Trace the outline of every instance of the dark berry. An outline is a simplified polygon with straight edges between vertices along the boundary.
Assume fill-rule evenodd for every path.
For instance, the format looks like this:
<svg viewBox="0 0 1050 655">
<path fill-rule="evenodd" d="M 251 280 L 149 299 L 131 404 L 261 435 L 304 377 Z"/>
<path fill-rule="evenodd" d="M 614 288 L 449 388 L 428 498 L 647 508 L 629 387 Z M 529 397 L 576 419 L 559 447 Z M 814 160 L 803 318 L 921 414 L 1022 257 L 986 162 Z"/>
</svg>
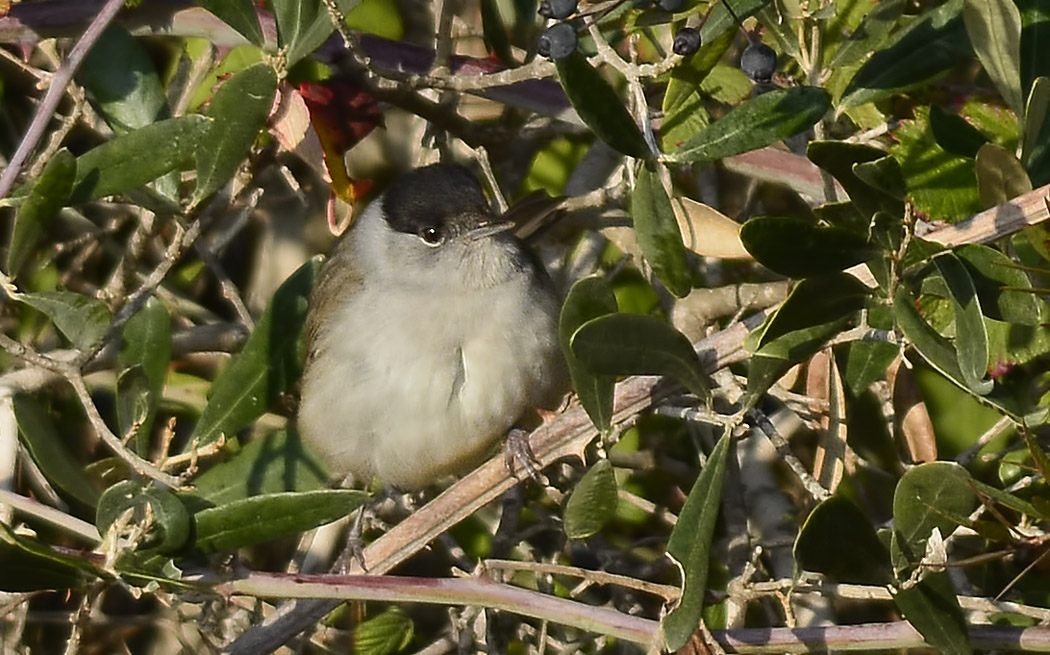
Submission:
<svg viewBox="0 0 1050 655">
<path fill-rule="evenodd" d="M 758 82 L 770 82 L 777 67 L 777 56 L 775 50 L 760 42 L 752 42 L 744 51 L 740 60 L 740 69 L 752 80 Z"/>
<path fill-rule="evenodd" d="M 540 5 L 538 13 L 546 18 L 561 20 L 567 18 L 576 12 L 577 6 L 577 0 L 543 0 Z"/>
<path fill-rule="evenodd" d="M 576 49 L 578 42 L 578 36 L 576 30 L 571 24 L 562 22 L 551 25 L 539 38 L 537 45 L 537 52 L 542 56 L 555 60 L 563 59 L 571 55 Z"/>
<path fill-rule="evenodd" d="M 674 12 L 679 10 L 684 5 L 684 0 L 655 0 L 656 5 L 661 9 L 667 12 Z"/>
<path fill-rule="evenodd" d="M 697 29 L 689 27 L 682 27 L 675 36 L 672 47 L 673 52 L 679 55 L 686 56 L 694 54 L 698 51 L 701 45 L 701 36 Z"/>
</svg>

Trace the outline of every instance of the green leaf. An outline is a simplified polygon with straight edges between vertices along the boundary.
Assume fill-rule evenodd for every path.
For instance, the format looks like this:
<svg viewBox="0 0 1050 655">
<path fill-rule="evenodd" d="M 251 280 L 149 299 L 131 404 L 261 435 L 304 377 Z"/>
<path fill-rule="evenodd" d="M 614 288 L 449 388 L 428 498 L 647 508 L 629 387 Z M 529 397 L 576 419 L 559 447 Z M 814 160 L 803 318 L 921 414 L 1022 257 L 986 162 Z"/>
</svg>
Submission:
<svg viewBox="0 0 1050 655">
<path fill-rule="evenodd" d="M 597 533 L 615 514 L 618 501 L 618 488 L 612 466 L 608 460 L 604 459 L 596 463 L 583 477 L 573 489 L 567 503 L 563 514 L 564 530 L 569 539 L 584 539 Z"/>
<path fill-rule="evenodd" d="M 719 510 L 731 437 L 727 431 L 721 437 L 715 446 L 695 483 L 681 512 L 667 545 L 667 554 L 681 567 L 683 575 L 682 593 L 679 605 L 664 618 L 661 625 L 668 650 L 674 651 L 683 647 L 699 626 L 707 584 L 710 548 Z"/>
<path fill-rule="evenodd" d="M 930 462 L 912 468 L 903 475 L 898 483 L 894 494 L 893 505 L 894 529 L 891 544 L 891 554 L 896 572 L 900 578 L 921 561 L 926 553 L 927 543 L 934 529 L 938 530 L 942 538 L 946 539 L 959 524 L 959 517 L 967 517 L 977 503 L 969 473 L 961 466 L 948 462 Z"/>
<path fill-rule="evenodd" d="M 678 297 L 685 297 L 692 289 L 691 276 L 686 260 L 686 251 L 671 202 L 663 186 L 659 172 L 644 165 L 639 168 L 630 203 L 635 232 L 641 252 L 657 276 L 672 294 Z"/>
<path fill-rule="evenodd" d="M 841 271 L 877 254 L 864 237 L 844 228 L 819 226 L 808 220 L 795 218 L 764 216 L 759 216 L 746 221 L 740 229 L 741 240 L 748 251 L 763 265 L 776 272 L 789 277 L 799 278 Z"/>
<path fill-rule="evenodd" d="M 324 43 L 335 29 L 329 12 L 322 0 L 268 0 L 267 4 L 272 8 L 276 22 L 280 46 L 285 49 L 286 66 L 290 67 Z M 344 16 L 361 2 L 361 0 L 336 0 L 335 4 Z"/>
<path fill-rule="evenodd" d="M 968 244 L 955 249 L 955 254 L 966 265 L 978 294 L 983 314 L 994 319 L 1029 326 L 1037 326 L 1041 320 L 1041 303 L 1034 293 L 1025 291 L 1033 288 L 1028 275 L 1013 262 L 1010 257 L 991 247 L 973 244 Z"/>
<path fill-rule="evenodd" d="M 576 357 L 595 373 L 611 375 L 666 375 L 674 378 L 706 403 L 710 395 L 703 367 L 689 340 L 672 326 L 656 318 L 634 314 L 618 313 L 598 317 L 583 324 L 572 337 L 571 348 Z"/>
<path fill-rule="evenodd" d="M 195 114 L 160 121 L 121 135 L 89 151 L 77 158 L 77 173 L 71 200 L 76 203 L 121 193 L 135 189 L 171 171 L 190 169 L 196 154 L 203 144 L 203 138 L 211 122 L 209 118 Z"/>
<path fill-rule="evenodd" d="M 14 395 L 14 412 L 21 439 L 33 460 L 43 473 L 45 477 L 68 497 L 91 506 L 97 504 L 99 492 L 92 479 L 86 474 L 84 465 L 75 459 L 70 451 L 68 439 L 61 434 L 46 410 L 34 397 L 24 394 Z"/>
<path fill-rule="evenodd" d="M 1035 79 L 1039 77 L 1050 77 L 1050 9 L 1044 0 L 1016 0 L 1016 4 L 1021 13 L 1022 25 L 1020 42 L 1021 46 L 1021 70 L 1022 88 L 1027 95 L 1031 93 Z"/>
<path fill-rule="evenodd" d="M 192 480 L 193 489 L 178 494 L 192 511 L 224 505 L 253 496 L 283 492 L 318 490 L 326 486 L 329 476 L 324 464 L 305 448 L 298 435 L 293 432 L 280 431 L 255 439 L 227 460 L 212 467 Z"/>
<path fill-rule="evenodd" d="M 841 272 L 823 276 L 807 278 L 797 284 L 783 303 L 761 327 L 754 354 L 798 361 L 816 352 L 832 337 L 858 312 L 864 307 L 870 294 L 868 287 L 851 275 Z"/>
<path fill-rule="evenodd" d="M 899 348 L 894 344 L 882 342 L 864 341 L 856 341 L 849 344 L 843 376 L 845 382 L 854 396 L 858 396 L 882 376 L 899 353 Z"/>
<path fill-rule="evenodd" d="M 647 158 L 650 153 L 644 138 L 634 119 L 628 112 L 617 94 L 605 79 L 588 63 L 585 55 L 577 51 L 570 56 L 556 62 L 560 82 L 567 96 L 581 118 L 597 137 L 615 149 L 627 155 L 638 158 Z"/>
<path fill-rule="evenodd" d="M 978 152 L 983 145 L 989 143 L 989 139 L 979 130 L 964 118 L 956 114 L 949 113 L 938 105 L 932 105 L 929 110 L 929 124 L 934 138 L 938 146 L 950 154 L 968 158 L 976 158 Z"/>
<path fill-rule="evenodd" d="M 966 0 L 962 12 L 966 29 L 978 59 L 1008 105 L 1018 117 L 1023 116 L 1024 100 L 1021 85 L 1020 53 L 1021 17 L 1014 0 Z"/>
<path fill-rule="evenodd" d="M 969 45 L 961 14 L 963 0 L 950 0 L 903 29 L 891 45 L 873 54 L 859 70 L 847 86 L 838 107 L 840 111 L 871 102 L 921 86 L 949 72 L 966 51 Z"/>
<path fill-rule="evenodd" d="M 952 586 L 950 578 L 946 572 L 940 572 L 926 577 L 913 587 L 895 590 L 893 595 L 895 603 L 908 622 L 920 632 L 926 642 L 935 648 L 943 655 L 969 655 L 972 651 L 969 643 L 966 620 Z"/>
<path fill-rule="evenodd" d="M 34 539 L 18 535 L 5 524 L 0 522 L 0 559 L 4 564 L 0 569 L 0 590 L 13 593 L 80 588 L 93 579 L 108 576 L 84 558 L 60 553 Z"/>
<path fill-rule="evenodd" d="M 76 74 L 77 81 L 86 87 L 95 101 L 94 105 L 115 133 L 121 135 L 169 117 L 167 102 L 163 87 L 154 65 L 148 54 L 135 38 L 123 27 L 115 23 L 109 25 L 89 52 Z"/>
<path fill-rule="evenodd" d="M 695 54 L 686 57 L 671 71 L 671 77 L 662 101 L 662 106 L 665 116 L 664 122 L 661 126 L 661 133 L 667 130 L 666 121 L 695 94 L 698 86 L 704 81 L 726 52 L 736 36 L 734 32 L 728 31 L 710 42 L 702 40 L 701 49 Z"/>
<path fill-rule="evenodd" d="M 711 7 L 706 19 L 700 27 L 701 43 L 711 43 L 726 32 L 738 29 L 733 14 L 742 21 L 769 4 L 771 0 L 724 0 Z M 734 13 L 729 13 L 725 6 L 728 2 Z"/>
<path fill-rule="evenodd" d="M 615 375 L 595 375 L 574 355 L 570 346 L 571 337 L 579 327 L 592 318 L 617 312 L 616 298 L 609 283 L 601 276 L 588 276 L 577 281 L 570 290 L 562 306 L 559 322 L 559 334 L 562 350 L 568 366 L 573 385 L 581 404 L 597 429 L 603 432 L 611 429 Z"/>
<path fill-rule="evenodd" d="M 1040 186 L 1050 182 L 1050 78 L 1040 77 L 1034 81 L 1027 103 L 1024 125 L 1024 137 L 1022 153 L 1022 161 L 1025 165 L 1033 185 Z M 1046 36 L 1050 43 L 1050 32 Z M 1046 23 L 1050 28 L 1050 18 Z"/>
<path fill-rule="evenodd" d="M 764 395 L 772 386 L 778 380 L 788 371 L 792 364 L 789 360 L 778 358 L 755 355 L 749 360 L 747 387 L 739 402 L 742 411 L 750 410 Z"/>
<path fill-rule="evenodd" d="M 265 39 L 260 26 L 254 0 L 196 0 L 196 4 L 202 6 L 243 36 L 252 44 L 260 47 L 265 44 Z"/>
<path fill-rule="evenodd" d="M 788 89 L 779 89 L 760 95 L 735 108 L 684 143 L 671 157 L 671 161 L 684 162 L 712 161 L 758 149 L 799 133 L 817 123 L 830 109 L 830 98 L 825 90 L 815 87 L 797 87 Z"/>
<path fill-rule="evenodd" d="M 45 314 L 55 325 L 58 330 L 77 348 L 85 351 L 91 349 L 103 339 L 109 324 L 111 316 L 109 309 L 100 301 L 78 293 L 66 291 L 43 292 L 18 294 L 15 298 Z"/>
<path fill-rule="evenodd" d="M 47 163 L 40 175 L 33 183 L 18 212 L 7 255 L 7 271 L 10 277 L 17 276 L 20 270 L 54 222 L 63 206 L 68 202 L 76 172 L 76 160 L 67 149 L 63 148 L 55 153 Z"/>
<path fill-rule="evenodd" d="M 207 114 L 213 121 L 206 135 L 208 147 L 201 149 L 197 156 L 197 187 L 191 205 L 197 205 L 223 187 L 234 175 L 244 160 L 271 110 L 277 86 L 277 78 L 273 69 L 265 62 L 245 68 L 234 75 L 219 88 L 208 107 Z"/>
<path fill-rule="evenodd" d="M 936 143 L 928 120 L 929 110 L 920 107 L 915 109 L 915 119 L 901 122 L 894 134 L 896 141 L 889 150 L 900 162 L 903 175 L 908 184 L 909 197 L 917 210 L 934 218 L 954 223 L 965 219 L 981 210 L 980 198 L 975 183 L 974 160 L 949 154 Z"/>
<path fill-rule="evenodd" d="M 199 446 L 207 445 L 223 434 L 230 436 L 262 415 L 299 377 L 301 370 L 298 345 L 309 303 L 309 297 L 321 259 L 317 257 L 304 264 L 281 285 L 241 351 L 213 383 L 209 400 L 191 436 L 190 444 L 197 440 Z"/>
<path fill-rule="evenodd" d="M 829 173 L 839 182 L 861 214 L 862 221 L 858 226 L 866 231 L 870 217 L 880 210 L 895 216 L 903 216 L 904 205 L 900 198 L 871 183 L 872 180 L 897 192 L 895 178 L 900 178 L 899 166 L 893 171 L 893 165 L 886 162 L 887 152 L 872 146 L 835 141 L 813 141 L 807 147 L 807 157 L 818 166 Z M 859 164 L 881 162 L 876 169 L 856 169 Z M 864 179 L 858 174 L 864 174 L 868 179 Z"/>
<path fill-rule="evenodd" d="M 985 379 L 988 366 L 988 342 L 980 302 L 972 280 L 966 268 L 953 253 L 945 253 L 933 259 L 934 264 L 946 283 L 953 309 L 956 330 L 955 347 L 958 363 L 965 383 L 975 394 L 986 395 L 991 389 L 993 382 Z"/>
<path fill-rule="evenodd" d="M 315 491 L 278 493 L 252 497 L 196 512 L 193 517 L 195 529 L 193 548 L 202 553 L 226 551 L 267 541 L 318 527 L 348 515 L 368 499 L 368 493 L 358 490 L 324 489 Z"/>
<path fill-rule="evenodd" d="M 934 330 L 918 312 L 916 300 L 902 284 L 898 289 L 894 304 L 894 315 L 898 327 L 907 340 L 911 343 L 927 362 L 944 375 L 967 389 L 957 358 L 956 352 L 950 342 Z"/>
<path fill-rule="evenodd" d="M 989 143 L 981 147 L 976 158 L 976 169 L 978 188 L 982 203 L 985 208 L 995 207 L 1032 190 L 1032 185 L 1023 166 L 1014 156 L 998 145 Z"/>
<path fill-rule="evenodd" d="M 884 586 L 892 582 L 892 569 L 888 550 L 880 539 L 867 516 L 852 502 L 842 496 L 834 496 L 823 501 L 813 509 L 799 532 L 794 545 L 794 555 L 797 566 L 804 570 L 822 573 L 834 582 L 838 582 Z"/>
<path fill-rule="evenodd" d="M 886 213 L 895 216 L 903 216 L 903 202 L 906 196 L 906 184 L 903 178 L 899 164 L 892 156 L 888 155 L 874 161 L 854 164 L 853 171 L 859 180 L 888 197 L 899 202 L 886 208 Z M 888 206 L 884 203 L 884 207 Z"/>
<path fill-rule="evenodd" d="M 164 304 L 152 296 L 139 311 L 129 319 L 123 327 L 117 361 L 119 374 L 117 392 L 118 424 L 121 435 L 126 435 L 131 426 L 128 415 L 123 415 L 122 407 L 143 403 L 145 410 L 134 447 L 138 454 L 144 456 L 148 453 L 151 429 L 157 404 L 161 397 L 169 366 L 172 348 L 170 318 Z M 119 380 L 126 371 L 138 370 L 145 385 L 137 384 L 131 389 L 122 389 Z M 133 397 L 128 399 L 126 391 L 131 391 Z"/>
<path fill-rule="evenodd" d="M 859 63 L 871 53 L 876 52 L 883 41 L 902 14 L 906 4 L 906 0 L 885 0 L 875 6 L 873 10 L 866 14 L 862 22 L 852 34 L 840 45 L 826 66 L 829 71 Z"/>
<path fill-rule="evenodd" d="M 353 632 L 353 652 L 358 655 L 390 655 L 404 651 L 413 638 L 414 632 L 414 625 L 412 620 L 401 608 L 394 606 L 377 615 L 356 625 Z"/>
<path fill-rule="evenodd" d="M 150 529 L 139 547 L 147 549 L 154 549 L 163 553 L 170 553 L 178 550 L 190 540 L 190 515 L 187 509 L 175 494 L 170 491 L 153 486 L 144 486 L 133 480 L 124 480 L 113 485 L 104 492 L 99 500 L 96 515 L 96 524 L 101 534 L 105 535 L 115 521 L 131 509 L 130 525 L 141 526 L 151 520 Z"/>
</svg>

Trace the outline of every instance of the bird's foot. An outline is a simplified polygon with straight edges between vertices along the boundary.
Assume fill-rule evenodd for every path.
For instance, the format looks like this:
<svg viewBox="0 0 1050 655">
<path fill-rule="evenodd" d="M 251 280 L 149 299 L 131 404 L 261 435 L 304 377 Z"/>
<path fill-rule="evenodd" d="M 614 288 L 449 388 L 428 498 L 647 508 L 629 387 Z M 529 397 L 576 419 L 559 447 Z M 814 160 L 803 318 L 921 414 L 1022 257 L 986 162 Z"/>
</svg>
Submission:
<svg viewBox="0 0 1050 655">
<path fill-rule="evenodd" d="M 519 468 L 525 471 L 527 475 L 540 485 L 546 486 L 550 483 L 540 470 L 541 464 L 532 451 L 529 439 L 529 432 L 521 428 L 515 427 L 508 432 L 504 446 L 504 463 L 510 473 L 516 477 Z"/>
</svg>

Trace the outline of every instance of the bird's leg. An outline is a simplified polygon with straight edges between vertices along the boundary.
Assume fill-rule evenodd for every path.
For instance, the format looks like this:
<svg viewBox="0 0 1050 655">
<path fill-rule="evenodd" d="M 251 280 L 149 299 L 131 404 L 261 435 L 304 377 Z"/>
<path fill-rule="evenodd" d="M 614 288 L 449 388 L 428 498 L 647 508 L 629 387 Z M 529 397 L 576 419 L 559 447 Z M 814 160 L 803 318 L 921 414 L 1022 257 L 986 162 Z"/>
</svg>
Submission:
<svg viewBox="0 0 1050 655">
<path fill-rule="evenodd" d="M 519 466 L 531 478 L 537 483 L 543 486 L 547 486 L 549 482 L 540 470 L 540 463 L 533 453 L 529 440 L 529 431 L 519 427 L 513 427 L 507 434 L 504 446 L 504 463 L 509 472 L 516 477 Z"/>
<path fill-rule="evenodd" d="M 363 542 L 363 526 L 365 513 L 371 510 L 374 500 L 359 507 L 349 530 L 344 548 L 333 567 L 333 572 L 344 574 L 349 573 L 351 562 L 356 561 L 362 571 L 367 573 L 367 568 L 364 561 Z"/>
</svg>

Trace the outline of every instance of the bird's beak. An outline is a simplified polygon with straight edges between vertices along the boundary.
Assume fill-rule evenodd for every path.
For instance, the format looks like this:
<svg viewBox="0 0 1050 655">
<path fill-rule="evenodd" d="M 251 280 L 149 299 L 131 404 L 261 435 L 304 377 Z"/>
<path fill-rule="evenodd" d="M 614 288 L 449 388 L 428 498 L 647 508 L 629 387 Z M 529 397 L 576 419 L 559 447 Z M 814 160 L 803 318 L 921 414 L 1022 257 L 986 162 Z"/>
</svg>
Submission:
<svg viewBox="0 0 1050 655">
<path fill-rule="evenodd" d="M 467 234 L 468 240 L 476 240 L 490 236 L 495 234 L 513 229 L 516 224 L 512 221 L 505 221 L 493 220 L 484 222 L 470 230 Z"/>
</svg>

